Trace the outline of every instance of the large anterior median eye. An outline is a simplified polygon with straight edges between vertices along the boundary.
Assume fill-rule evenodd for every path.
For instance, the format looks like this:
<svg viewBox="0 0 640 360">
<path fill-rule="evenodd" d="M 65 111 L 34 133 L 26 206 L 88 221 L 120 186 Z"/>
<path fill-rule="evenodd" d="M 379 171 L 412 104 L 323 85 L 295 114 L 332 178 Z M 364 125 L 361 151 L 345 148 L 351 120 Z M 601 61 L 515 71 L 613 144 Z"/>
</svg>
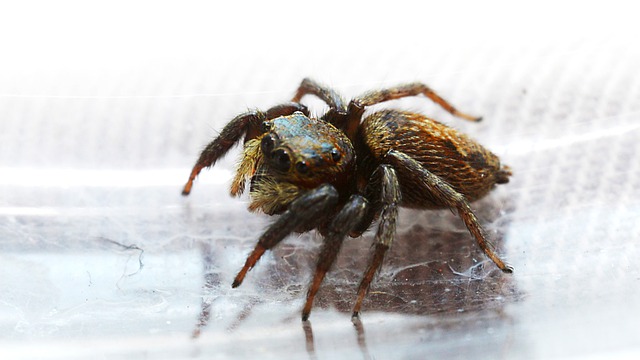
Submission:
<svg viewBox="0 0 640 360">
<path fill-rule="evenodd" d="M 271 163 L 274 168 L 281 171 L 288 171 L 290 167 L 291 163 L 290 157 L 287 151 L 283 149 L 277 149 L 271 152 Z"/>
</svg>

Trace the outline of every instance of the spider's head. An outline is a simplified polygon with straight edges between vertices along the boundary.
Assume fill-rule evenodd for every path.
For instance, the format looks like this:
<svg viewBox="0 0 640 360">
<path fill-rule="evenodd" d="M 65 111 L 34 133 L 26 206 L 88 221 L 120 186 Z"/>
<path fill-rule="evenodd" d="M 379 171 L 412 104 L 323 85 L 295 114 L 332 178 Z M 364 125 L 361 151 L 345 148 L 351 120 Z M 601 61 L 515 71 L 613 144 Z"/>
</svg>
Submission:
<svg viewBox="0 0 640 360">
<path fill-rule="evenodd" d="M 314 188 L 324 183 L 331 183 L 339 189 L 347 183 L 350 175 L 354 168 L 355 153 L 351 143 L 344 133 L 328 123 L 308 117 L 299 111 L 291 115 L 281 117 L 262 123 L 263 135 L 260 140 L 260 150 L 263 160 L 261 172 L 278 182 L 287 182 L 302 188 Z"/>
</svg>

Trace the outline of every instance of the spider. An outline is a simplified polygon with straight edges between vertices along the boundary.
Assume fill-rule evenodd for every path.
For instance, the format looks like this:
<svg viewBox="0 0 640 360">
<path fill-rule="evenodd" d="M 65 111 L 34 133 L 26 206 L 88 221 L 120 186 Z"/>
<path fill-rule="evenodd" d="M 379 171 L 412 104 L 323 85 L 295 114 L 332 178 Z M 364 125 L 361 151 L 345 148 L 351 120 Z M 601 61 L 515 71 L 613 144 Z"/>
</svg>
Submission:
<svg viewBox="0 0 640 360">
<path fill-rule="evenodd" d="M 352 316 L 358 318 L 364 298 L 374 277 L 394 239 L 399 206 L 421 209 L 450 209 L 458 214 L 484 253 L 505 273 L 511 273 L 514 269 L 502 261 L 494 251 L 469 204 L 485 195 L 497 184 L 507 183 L 511 174 L 509 168 L 501 165 L 498 157 L 465 135 L 423 115 L 411 112 L 389 109 L 374 112 L 362 119 L 367 107 L 390 100 L 422 94 L 455 116 L 472 121 L 482 120 L 459 111 L 423 83 L 412 83 L 368 92 L 346 103 L 337 92 L 310 79 L 304 79 L 290 102 L 277 105 L 265 111 L 248 111 L 237 116 L 226 125 L 218 136 L 203 149 L 181 194 L 188 195 L 196 177 L 203 168 L 212 166 L 235 144 L 244 138 L 244 150 L 230 189 L 231 196 L 241 196 L 248 182 L 250 195 L 249 209 L 279 216 L 264 232 L 231 286 L 238 287 L 263 254 L 294 232 L 300 233 L 317 229 L 324 239 L 302 312 L 302 321 L 308 320 L 315 296 L 326 274 L 334 262 L 346 236 L 359 237 L 378 220 L 370 262 L 359 285 Z M 330 107 L 321 117 L 315 119 L 300 101 L 306 95 L 315 95 Z"/>
</svg>

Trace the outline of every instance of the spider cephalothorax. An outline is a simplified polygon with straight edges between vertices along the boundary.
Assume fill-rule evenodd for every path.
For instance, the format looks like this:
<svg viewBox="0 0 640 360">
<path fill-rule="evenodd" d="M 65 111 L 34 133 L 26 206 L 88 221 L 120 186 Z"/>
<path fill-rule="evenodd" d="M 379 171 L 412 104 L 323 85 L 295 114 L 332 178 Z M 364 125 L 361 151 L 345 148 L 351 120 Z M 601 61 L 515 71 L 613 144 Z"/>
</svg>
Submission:
<svg viewBox="0 0 640 360">
<path fill-rule="evenodd" d="M 340 189 L 345 187 L 354 173 L 355 163 L 355 150 L 346 135 L 329 123 L 308 117 L 303 112 L 296 112 L 291 115 L 263 121 L 261 125 L 263 133 L 255 138 L 246 142 L 243 158 L 238 167 L 231 195 L 240 195 L 246 179 L 251 180 L 251 210 L 259 209 L 270 215 L 282 212 L 291 201 L 302 193 L 326 183 Z"/>
<path fill-rule="evenodd" d="M 239 115 L 226 125 L 222 132 L 202 152 L 183 190 L 184 195 L 189 194 L 194 180 L 202 168 L 211 166 L 244 136 L 244 151 L 231 187 L 231 195 L 238 196 L 244 191 L 246 182 L 250 183 L 250 210 L 260 210 L 270 215 L 279 214 L 278 218 L 261 236 L 255 248 L 234 280 L 233 287 L 237 287 L 266 250 L 271 249 L 291 233 L 318 229 L 324 237 L 324 242 L 302 314 L 303 320 L 308 318 L 316 292 L 334 261 L 346 236 L 359 237 L 375 220 L 379 218 L 372 258 L 359 287 L 353 315 L 357 316 L 369 286 L 394 238 L 398 206 L 417 208 L 447 208 L 457 212 L 483 251 L 504 273 L 513 271 L 493 251 L 469 204 L 487 194 L 495 185 L 508 182 L 511 172 L 501 164 L 497 156 L 466 136 L 436 121 L 416 113 L 394 110 L 375 112 L 362 119 L 366 107 L 392 99 L 423 94 L 454 115 L 472 121 L 481 120 L 460 112 L 422 83 L 414 83 L 370 92 L 351 100 L 347 105 L 337 93 L 309 79 L 304 79 L 291 102 L 275 106 L 265 112 L 253 111 Z M 329 110 L 318 119 L 309 116 L 307 108 L 298 101 L 306 94 L 315 95 L 328 104 Z"/>
</svg>

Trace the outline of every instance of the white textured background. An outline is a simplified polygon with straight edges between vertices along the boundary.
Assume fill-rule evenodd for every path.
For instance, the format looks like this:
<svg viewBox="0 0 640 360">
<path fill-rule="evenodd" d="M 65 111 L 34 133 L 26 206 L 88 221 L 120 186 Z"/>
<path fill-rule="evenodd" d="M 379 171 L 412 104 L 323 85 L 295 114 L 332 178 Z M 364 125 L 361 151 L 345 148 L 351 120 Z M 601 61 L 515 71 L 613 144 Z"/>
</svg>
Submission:
<svg viewBox="0 0 640 360">
<path fill-rule="evenodd" d="M 637 10 L 623 2 L 433 2 L 417 7 L 400 1 L 345 4 L 339 2 L 211 4 L 199 2 L 9 2 L 0 4 L 0 358 L 305 358 L 471 358 L 634 358 L 640 354 L 640 277 L 640 166 L 637 157 L 640 142 L 640 52 Z M 321 292 L 328 294 L 312 312 L 313 346 L 306 339 L 298 318 L 318 241 L 311 235 L 292 239 L 261 261 L 240 289 L 231 290 L 229 284 L 268 218 L 246 213 L 245 202 L 225 196 L 235 153 L 201 176 L 187 200 L 178 194 L 199 151 L 225 122 L 246 108 L 263 108 L 288 99 L 305 75 L 331 85 L 348 97 L 369 89 L 409 81 L 424 81 L 465 112 L 485 116 L 479 125 L 457 120 L 422 98 L 388 104 L 425 112 L 477 138 L 514 169 L 512 181 L 473 206 L 517 272 L 510 278 L 491 272 L 481 283 L 447 271 L 444 280 L 432 274 L 409 282 L 414 291 L 394 290 L 397 275 L 462 258 L 484 261 L 457 218 L 446 212 L 402 212 L 400 234 L 363 315 L 364 339 L 359 342 L 347 310 L 364 264 L 349 268 L 350 260 L 366 258 L 370 237 L 350 242 Z M 427 230 L 436 250 L 443 239 L 453 238 L 461 250 L 432 252 L 419 259 L 406 259 L 407 242 Z M 211 314 L 198 339 L 191 339 L 203 306 Z M 447 301 L 422 306 L 422 300 L 446 291 L 457 294 Z M 112 242 L 142 248 L 127 250 Z M 306 98 L 318 112 L 321 104 Z"/>
</svg>

